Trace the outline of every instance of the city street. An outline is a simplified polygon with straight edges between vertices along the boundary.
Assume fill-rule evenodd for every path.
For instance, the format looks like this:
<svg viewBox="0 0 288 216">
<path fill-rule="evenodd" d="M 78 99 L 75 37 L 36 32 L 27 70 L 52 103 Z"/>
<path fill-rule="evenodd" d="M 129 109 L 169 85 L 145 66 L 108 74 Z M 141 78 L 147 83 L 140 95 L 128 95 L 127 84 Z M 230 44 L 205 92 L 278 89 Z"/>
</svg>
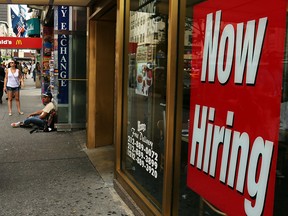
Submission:
<svg viewBox="0 0 288 216">
<path fill-rule="evenodd" d="M 15 101 L 13 101 L 13 113 L 11 117 L 8 114 L 7 102 L 5 92 L 3 96 L 3 104 L 0 104 L 0 135 L 1 139 L 0 150 L 0 216 L 22 216 L 26 215 L 33 216 L 48 216 L 52 215 L 63 216 L 75 215 L 79 216 L 120 215 L 133 215 L 130 210 L 123 202 L 113 188 L 113 156 L 111 147 L 102 147 L 95 150 L 87 150 L 85 147 L 86 137 L 86 130 L 78 130 L 67 132 L 35 132 L 30 134 L 31 129 L 23 128 L 12 128 L 9 124 L 22 120 L 30 113 L 36 110 L 42 109 L 40 88 L 36 88 L 32 78 L 28 76 L 29 78 L 25 80 L 25 87 L 20 91 L 21 109 L 25 115 L 18 115 L 16 108 Z M 110 165 L 100 167 L 101 161 L 92 161 L 93 155 L 102 152 L 111 154 L 102 158 L 111 158 Z M 103 176 L 100 172 L 104 172 Z"/>
</svg>

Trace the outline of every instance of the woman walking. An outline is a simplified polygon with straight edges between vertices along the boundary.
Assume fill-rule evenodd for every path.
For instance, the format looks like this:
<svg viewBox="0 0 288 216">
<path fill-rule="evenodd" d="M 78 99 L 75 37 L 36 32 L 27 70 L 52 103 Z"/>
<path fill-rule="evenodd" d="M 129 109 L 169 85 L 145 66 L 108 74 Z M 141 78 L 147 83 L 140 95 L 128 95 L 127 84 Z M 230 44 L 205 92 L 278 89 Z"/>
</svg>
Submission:
<svg viewBox="0 0 288 216">
<path fill-rule="evenodd" d="M 23 88 L 23 78 L 21 72 L 16 68 L 15 61 L 11 61 L 9 64 L 7 70 L 6 68 L 4 83 L 4 91 L 7 93 L 8 97 L 8 108 L 9 116 L 13 115 L 12 114 L 12 102 L 13 96 L 15 96 L 17 111 L 18 109 L 18 114 L 22 115 L 25 113 L 21 112 L 20 105 L 19 93 L 20 89 L 20 84 L 21 84 Z"/>
<path fill-rule="evenodd" d="M 38 77 L 41 73 L 41 69 L 40 64 L 38 61 L 35 66 L 35 69 L 33 71 L 33 78 L 35 83 L 36 79 L 37 77 L 38 79 Z"/>
</svg>

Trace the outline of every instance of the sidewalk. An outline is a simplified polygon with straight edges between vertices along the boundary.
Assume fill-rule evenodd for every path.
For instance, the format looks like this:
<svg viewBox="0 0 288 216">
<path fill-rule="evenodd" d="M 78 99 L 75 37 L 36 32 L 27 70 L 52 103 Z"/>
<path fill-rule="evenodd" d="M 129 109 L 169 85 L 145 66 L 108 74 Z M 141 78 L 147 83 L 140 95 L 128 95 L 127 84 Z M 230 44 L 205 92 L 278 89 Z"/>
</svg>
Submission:
<svg viewBox="0 0 288 216">
<path fill-rule="evenodd" d="M 20 92 L 21 110 L 26 114 L 22 115 L 18 115 L 15 103 L 13 100 L 13 115 L 9 117 L 5 92 L 3 98 L 3 104 L 0 104 L 0 133 L 1 137 L 0 152 L 0 216 L 53 216 L 87 216 L 110 215 L 120 216 L 129 215 L 133 215 L 130 210 L 123 202 L 113 188 L 113 147 L 102 147 L 98 149 L 88 150 L 85 148 L 86 130 L 71 131 L 73 132 L 28 133 L 32 129 L 16 128 L 12 128 L 9 124 L 22 120 L 27 114 L 39 109 L 43 109 L 40 98 L 40 89 L 35 87 L 33 80 L 30 77 L 25 80 L 25 88 Z M 110 159 L 109 163 L 101 163 L 94 158 L 103 158 L 98 156 L 104 153 L 109 155 L 104 157 Z"/>
</svg>

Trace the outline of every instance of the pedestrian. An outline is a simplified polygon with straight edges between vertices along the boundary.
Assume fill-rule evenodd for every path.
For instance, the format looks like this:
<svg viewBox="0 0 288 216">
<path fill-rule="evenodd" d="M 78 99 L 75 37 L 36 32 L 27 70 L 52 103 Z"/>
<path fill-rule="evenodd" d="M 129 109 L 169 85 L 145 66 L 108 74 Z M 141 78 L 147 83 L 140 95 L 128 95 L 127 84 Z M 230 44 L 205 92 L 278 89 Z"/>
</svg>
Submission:
<svg viewBox="0 0 288 216">
<path fill-rule="evenodd" d="M 24 113 L 21 111 L 20 106 L 20 90 L 21 86 L 24 87 L 24 83 L 22 75 L 20 71 L 15 66 L 15 60 L 14 62 L 13 60 L 9 62 L 8 67 L 6 70 L 5 74 L 4 85 L 4 90 L 6 94 L 7 92 L 8 98 L 8 108 L 9 116 L 13 115 L 12 114 L 12 104 L 13 94 L 15 97 L 17 110 L 19 115 L 23 115 Z"/>
<path fill-rule="evenodd" d="M 20 71 L 21 75 L 23 74 L 23 70 L 22 63 L 18 62 L 19 61 L 14 61 L 15 65 L 15 69 L 16 68 Z M 9 68 L 9 63 L 8 66 Z"/>
<path fill-rule="evenodd" d="M 32 61 L 32 66 L 31 64 L 30 72 L 32 75 L 31 79 L 32 77 L 35 83 L 35 77 L 34 79 L 35 75 L 35 70 L 34 72 L 36 65 L 34 61 Z"/>
<path fill-rule="evenodd" d="M 33 71 L 33 78 L 35 83 L 37 76 L 38 78 L 41 73 L 41 69 L 40 64 L 38 61 L 35 66 L 35 69 Z"/>
<path fill-rule="evenodd" d="M 56 111 L 56 108 L 53 102 L 52 101 L 52 94 L 49 92 L 45 92 L 47 93 L 42 94 L 43 99 L 43 103 L 45 106 L 43 109 L 36 111 L 28 115 L 28 116 L 24 121 L 13 123 L 10 125 L 13 127 L 28 127 L 34 125 L 38 126 L 39 128 L 43 129 L 49 116 L 53 110 Z"/>
<path fill-rule="evenodd" d="M 1 64 L 0 69 L 0 104 L 4 103 L 3 102 L 2 100 L 4 87 L 5 70 L 3 66 Z"/>
<path fill-rule="evenodd" d="M 23 72 L 22 70 L 23 74 L 23 78 L 27 79 L 27 75 L 29 71 L 28 67 L 24 62 Z"/>
</svg>

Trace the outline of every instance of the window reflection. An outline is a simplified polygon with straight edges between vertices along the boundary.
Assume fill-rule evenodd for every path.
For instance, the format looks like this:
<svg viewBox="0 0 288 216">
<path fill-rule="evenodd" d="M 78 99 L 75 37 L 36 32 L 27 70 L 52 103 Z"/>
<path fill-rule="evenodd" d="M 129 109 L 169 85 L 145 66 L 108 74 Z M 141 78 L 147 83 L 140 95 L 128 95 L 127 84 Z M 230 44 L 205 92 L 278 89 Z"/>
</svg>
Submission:
<svg viewBox="0 0 288 216">
<path fill-rule="evenodd" d="M 123 139 L 123 170 L 131 180 L 155 206 L 161 209 L 162 201 L 163 181 L 164 159 L 164 138 L 165 133 L 166 85 L 167 45 L 168 11 L 161 10 L 156 1 L 141 1 L 133 0 L 129 2 L 131 3 L 129 20 L 130 26 L 129 35 L 125 38 L 129 38 L 129 42 L 128 65 L 126 70 L 128 83 L 127 88 L 124 90 L 127 98 L 124 108 L 124 115 L 127 120 L 127 125 L 124 130 Z"/>
<path fill-rule="evenodd" d="M 287 146 L 288 140 L 288 63 L 288 41 L 287 32 L 288 34 L 287 24 L 286 25 L 286 43 L 285 48 L 284 63 L 282 91 L 282 98 L 280 110 L 280 127 L 279 134 L 278 157 L 277 161 L 276 180 L 275 195 L 274 204 L 274 215 L 286 215 L 287 210 L 288 194 L 288 150 Z M 287 17 L 285 22 L 287 23 Z"/>
<path fill-rule="evenodd" d="M 191 79 L 194 74 L 194 70 L 191 65 L 192 57 L 192 29 L 193 31 L 192 23 L 193 23 L 191 11 L 192 11 L 192 2 L 187 1 L 187 10 L 185 22 L 184 47 L 184 53 L 183 60 L 184 58 L 183 71 L 183 101 L 182 124 L 182 131 L 181 154 L 181 161 L 180 168 L 181 174 L 180 178 L 179 203 L 179 209 L 178 214 L 182 216 L 194 216 L 199 215 L 200 197 L 190 189 L 186 185 L 187 172 L 188 150 L 188 136 L 190 108 L 190 101 L 191 83 Z"/>
</svg>

